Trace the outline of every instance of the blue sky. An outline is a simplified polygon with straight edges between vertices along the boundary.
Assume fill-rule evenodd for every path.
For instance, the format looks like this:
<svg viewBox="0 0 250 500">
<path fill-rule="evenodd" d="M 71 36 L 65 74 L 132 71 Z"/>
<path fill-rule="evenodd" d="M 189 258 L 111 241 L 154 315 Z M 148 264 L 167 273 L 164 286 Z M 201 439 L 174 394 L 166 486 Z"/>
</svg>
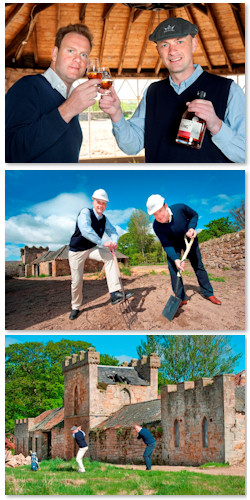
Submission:
<svg viewBox="0 0 250 500">
<path fill-rule="evenodd" d="M 130 361 L 131 358 L 138 358 L 136 347 L 140 345 L 142 340 L 146 341 L 146 335 L 137 335 L 133 334 L 129 335 L 107 335 L 103 334 L 95 335 L 56 335 L 44 334 L 42 335 L 6 335 L 5 340 L 6 346 L 15 343 L 34 342 L 39 342 L 46 343 L 51 340 L 55 342 L 59 341 L 64 338 L 75 340 L 82 340 L 91 343 L 96 349 L 96 350 L 102 354 L 106 353 L 118 358 L 120 362 L 126 361 Z M 231 335 L 230 344 L 233 350 L 234 354 L 243 353 L 242 357 L 239 361 L 235 369 L 235 374 L 245 369 L 245 335 Z"/>
<path fill-rule="evenodd" d="M 199 213 L 198 229 L 201 230 L 209 221 L 228 216 L 230 208 L 237 207 L 245 196 L 245 175 L 244 170 L 174 170 L 69 170 L 16 170 L 6 171 L 6 213 L 6 260 L 20 260 L 20 248 L 25 245 L 32 246 L 48 246 L 52 250 L 68 243 L 74 228 L 77 214 L 83 206 L 91 206 L 91 195 L 96 188 L 103 188 L 107 191 L 110 201 L 107 208 L 106 213 L 112 224 L 116 226 L 120 235 L 126 232 L 127 225 L 133 210 L 138 208 L 146 210 L 145 204 L 148 197 L 152 194 L 160 194 L 164 196 L 168 204 L 182 202 L 190 206 Z"/>
</svg>

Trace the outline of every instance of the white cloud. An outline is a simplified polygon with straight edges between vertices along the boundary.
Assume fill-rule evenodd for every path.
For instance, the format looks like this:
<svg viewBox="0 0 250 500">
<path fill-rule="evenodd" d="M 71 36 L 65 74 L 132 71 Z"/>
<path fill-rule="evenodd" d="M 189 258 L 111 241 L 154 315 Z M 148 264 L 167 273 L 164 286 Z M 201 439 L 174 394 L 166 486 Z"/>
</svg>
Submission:
<svg viewBox="0 0 250 500">
<path fill-rule="evenodd" d="M 9 336 L 5 336 L 5 347 L 7 347 L 11 345 L 11 344 L 20 343 L 22 342 L 21 337 L 18 337 L 14 338 Z"/>
<path fill-rule="evenodd" d="M 117 360 L 118 359 L 120 364 L 126 361 L 129 362 L 130 362 L 132 358 L 131 356 L 123 355 L 119 355 L 121 356 L 115 356 Z"/>
<path fill-rule="evenodd" d="M 16 245 L 41 246 L 45 247 L 49 246 L 50 250 L 54 250 L 63 245 L 68 243 L 75 227 L 76 218 L 82 207 L 91 207 L 91 200 L 83 193 L 63 193 L 52 199 L 28 207 L 27 212 L 10 217 L 6 222 L 5 226 L 7 247 L 6 245 L 6 258 L 10 257 L 16 260 L 20 260 L 20 248 Z M 134 208 L 129 208 L 124 210 L 108 210 L 105 212 L 111 223 L 116 227 L 119 237 L 127 231 L 123 229 L 118 225 L 128 222 Z"/>
</svg>

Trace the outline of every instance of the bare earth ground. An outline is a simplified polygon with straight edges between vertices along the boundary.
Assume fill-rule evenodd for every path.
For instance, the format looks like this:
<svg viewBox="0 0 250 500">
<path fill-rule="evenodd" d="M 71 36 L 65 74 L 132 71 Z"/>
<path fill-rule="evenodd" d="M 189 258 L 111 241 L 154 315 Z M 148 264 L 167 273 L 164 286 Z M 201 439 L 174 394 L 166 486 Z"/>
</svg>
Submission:
<svg viewBox="0 0 250 500">
<path fill-rule="evenodd" d="M 126 290 L 134 290 L 134 296 L 129 301 L 135 314 L 135 320 L 130 329 L 142 331 L 159 330 L 245 330 L 245 277 L 243 271 L 225 270 L 207 270 L 217 277 L 221 276 L 225 277 L 225 282 L 212 282 L 214 293 L 222 302 L 221 306 L 214 305 L 201 296 L 196 278 L 193 273 L 183 277 L 188 298 L 188 304 L 179 309 L 171 323 L 161 315 L 162 311 L 172 292 L 169 277 L 166 266 L 152 266 L 143 267 L 133 267 L 131 276 L 123 276 L 123 282 Z M 6 280 L 6 330 L 128 330 L 125 321 L 124 315 L 121 311 L 119 305 L 111 305 L 105 277 L 97 279 L 97 276 L 84 275 L 83 288 L 83 303 L 80 314 L 77 319 L 73 321 L 69 320 L 70 306 L 70 276 L 54 278 L 19 278 Z M 191 267 L 187 263 L 186 270 L 191 272 Z M 163 276 L 162 271 L 168 274 Z"/>
<path fill-rule="evenodd" d="M 213 475 L 239 476 L 245 477 L 245 465 L 236 465 L 225 467 L 209 467 L 202 469 L 198 467 L 184 466 L 164 466 L 152 465 L 152 472 L 155 471 L 176 472 L 184 470 L 191 472 L 201 473 Z M 123 468 L 133 470 L 145 470 L 145 465 L 123 465 L 111 464 L 116 467 Z"/>
</svg>

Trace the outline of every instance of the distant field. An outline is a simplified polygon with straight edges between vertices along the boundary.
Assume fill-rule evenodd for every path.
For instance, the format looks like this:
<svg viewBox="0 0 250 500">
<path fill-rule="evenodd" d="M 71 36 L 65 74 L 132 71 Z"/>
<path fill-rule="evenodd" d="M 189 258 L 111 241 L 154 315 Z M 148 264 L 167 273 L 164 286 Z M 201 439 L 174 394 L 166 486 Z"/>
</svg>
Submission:
<svg viewBox="0 0 250 500">
<path fill-rule="evenodd" d="M 175 472 L 128 470 L 110 465 L 84 459 L 86 473 L 80 475 L 77 471 L 77 465 L 74 459 L 68 462 L 58 459 L 41 462 L 40 471 L 32 472 L 29 465 L 13 469 L 6 468 L 6 495 L 245 495 L 245 481 L 243 477 L 218 475 L 214 476 L 208 474 L 183 471 Z"/>
</svg>

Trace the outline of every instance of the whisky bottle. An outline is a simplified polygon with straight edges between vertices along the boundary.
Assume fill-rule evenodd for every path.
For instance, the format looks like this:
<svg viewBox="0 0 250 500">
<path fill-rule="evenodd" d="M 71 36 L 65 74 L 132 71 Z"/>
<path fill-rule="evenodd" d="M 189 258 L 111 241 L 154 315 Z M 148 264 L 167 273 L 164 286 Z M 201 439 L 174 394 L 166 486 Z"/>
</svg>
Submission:
<svg viewBox="0 0 250 500">
<path fill-rule="evenodd" d="M 187 145 L 197 149 L 201 149 L 203 139 L 205 134 L 206 126 L 206 121 L 196 116 L 194 112 L 190 112 L 186 110 L 183 115 L 180 124 L 176 139 L 177 144 L 178 143 Z M 207 93 L 203 91 L 198 91 L 196 98 L 201 99 L 205 99 Z"/>
</svg>

